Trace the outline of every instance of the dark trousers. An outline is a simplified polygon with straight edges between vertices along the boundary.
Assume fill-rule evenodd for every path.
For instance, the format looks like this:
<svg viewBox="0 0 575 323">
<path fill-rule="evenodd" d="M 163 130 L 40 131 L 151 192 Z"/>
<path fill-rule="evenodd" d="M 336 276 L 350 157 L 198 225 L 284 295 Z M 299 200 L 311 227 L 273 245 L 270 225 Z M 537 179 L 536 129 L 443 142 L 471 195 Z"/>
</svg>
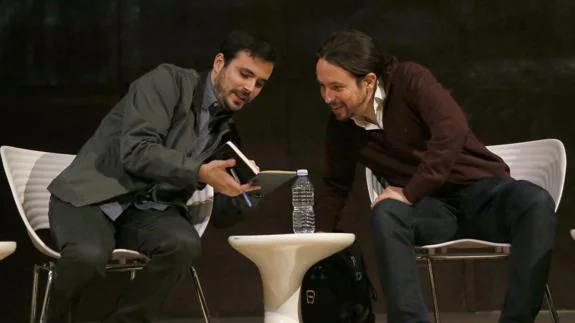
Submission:
<svg viewBox="0 0 575 323">
<path fill-rule="evenodd" d="M 423 299 L 418 276 L 414 246 L 439 243 L 458 238 L 472 238 L 498 242 L 511 242 L 510 268 L 507 291 L 500 319 L 501 323 L 522 323 L 533 322 L 540 308 L 548 275 L 552 249 L 556 231 L 556 217 L 553 200 L 545 190 L 530 182 L 492 177 L 467 186 L 446 186 L 432 197 L 427 197 L 413 206 L 394 200 L 384 200 L 373 206 L 372 227 L 382 285 L 387 304 L 389 323 L 414 323 L 429 322 L 427 310 Z"/>
<path fill-rule="evenodd" d="M 105 275 L 105 267 L 114 248 L 122 248 L 136 250 L 148 256 L 151 260 L 129 285 L 120 298 L 113 312 L 108 315 L 104 322 L 130 323 L 134 322 L 151 322 L 158 312 L 173 286 L 183 277 L 200 253 L 200 237 L 188 218 L 184 216 L 182 210 L 170 207 L 164 211 L 150 210 L 140 210 L 131 206 L 113 223 L 97 206 L 75 207 L 52 196 L 50 202 L 49 217 L 52 235 L 61 251 L 61 258 L 56 262 L 55 277 L 48 310 L 48 323 L 70 322 L 73 311 L 80 300 L 83 291 L 91 284 L 95 283 Z"/>
</svg>

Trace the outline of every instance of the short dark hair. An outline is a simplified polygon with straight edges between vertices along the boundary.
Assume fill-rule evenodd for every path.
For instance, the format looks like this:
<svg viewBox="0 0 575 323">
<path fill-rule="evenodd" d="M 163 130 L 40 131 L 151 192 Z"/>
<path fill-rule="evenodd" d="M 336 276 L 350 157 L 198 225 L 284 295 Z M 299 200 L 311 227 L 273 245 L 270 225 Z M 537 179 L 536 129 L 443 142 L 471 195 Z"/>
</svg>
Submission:
<svg viewBox="0 0 575 323">
<path fill-rule="evenodd" d="M 223 54 L 226 65 L 234 59 L 238 53 L 244 51 L 248 52 L 250 56 L 259 58 L 271 63 L 275 63 L 275 51 L 272 45 L 259 35 L 242 30 L 235 30 L 230 32 L 221 44 L 219 52 Z"/>
<path fill-rule="evenodd" d="M 394 56 L 383 52 L 379 46 L 372 37 L 358 30 L 350 29 L 334 34 L 324 42 L 317 53 L 317 60 L 323 59 L 332 64 L 340 67 L 352 74 L 359 81 L 368 74 L 374 72 L 378 78 L 382 77 L 387 67 L 398 61 Z"/>
</svg>

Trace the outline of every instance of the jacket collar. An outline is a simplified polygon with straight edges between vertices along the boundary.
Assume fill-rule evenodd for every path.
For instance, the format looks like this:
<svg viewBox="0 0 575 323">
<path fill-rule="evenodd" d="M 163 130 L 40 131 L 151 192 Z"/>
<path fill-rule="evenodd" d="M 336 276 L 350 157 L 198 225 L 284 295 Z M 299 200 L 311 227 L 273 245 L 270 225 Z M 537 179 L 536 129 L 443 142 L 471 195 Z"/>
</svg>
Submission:
<svg viewBox="0 0 575 323">
<path fill-rule="evenodd" d="M 391 81 L 393 74 L 397 68 L 398 64 L 397 62 L 394 62 L 385 67 L 384 71 L 382 76 L 383 88 L 387 96 L 388 93 L 389 95 L 389 91 L 391 86 Z"/>
</svg>

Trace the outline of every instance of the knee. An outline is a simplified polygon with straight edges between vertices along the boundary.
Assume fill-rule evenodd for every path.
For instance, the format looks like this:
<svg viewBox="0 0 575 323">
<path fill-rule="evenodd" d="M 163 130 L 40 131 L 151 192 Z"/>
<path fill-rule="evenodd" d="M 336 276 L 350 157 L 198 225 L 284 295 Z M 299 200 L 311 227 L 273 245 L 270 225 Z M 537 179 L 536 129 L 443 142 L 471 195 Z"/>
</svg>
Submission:
<svg viewBox="0 0 575 323">
<path fill-rule="evenodd" d="M 195 260 L 201 255 L 201 242 L 199 236 L 196 234 L 192 234 L 185 232 L 187 233 L 176 233 L 171 236 L 162 243 L 159 248 L 160 250 L 159 254 L 167 255 L 166 260 L 175 266 L 191 266 L 194 260 Z"/>
<path fill-rule="evenodd" d="M 518 199 L 520 203 L 526 203 L 528 206 L 537 208 L 542 211 L 550 212 L 554 213 L 555 207 L 555 202 L 551 196 L 546 190 L 539 186 L 533 183 L 523 180 L 518 181 L 519 191 L 520 196 Z"/>
<path fill-rule="evenodd" d="M 111 257 L 112 250 L 105 249 L 98 246 L 71 244 L 64 246 L 61 255 L 61 261 L 66 263 L 70 266 L 73 266 L 74 270 L 77 274 L 83 273 L 87 275 L 91 275 L 104 276 L 106 264 L 107 264 Z"/>
<path fill-rule="evenodd" d="M 375 234 L 385 234 L 389 232 L 394 232 L 401 229 L 410 228 L 413 226 L 413 221 L 409 216 L 409 212 L 410 206 L 399 201 L 387 199 L 377 203 L 372 209 L 371 223 Z"/>
<path fill-rule="evenodd" d="M 538 227 L 542 229 L 554 229 L 557 221 L 557 217 L 555 211 L 555 202 L 548 192 L 539 186 L 527 181 L 519 181 L 519 184 L 521 196 L 518 200 L 519 203 L 525 203 L 524 206 L 529 208 L 526 213 L 531 222 L 533 222 Z"/>
</svg>

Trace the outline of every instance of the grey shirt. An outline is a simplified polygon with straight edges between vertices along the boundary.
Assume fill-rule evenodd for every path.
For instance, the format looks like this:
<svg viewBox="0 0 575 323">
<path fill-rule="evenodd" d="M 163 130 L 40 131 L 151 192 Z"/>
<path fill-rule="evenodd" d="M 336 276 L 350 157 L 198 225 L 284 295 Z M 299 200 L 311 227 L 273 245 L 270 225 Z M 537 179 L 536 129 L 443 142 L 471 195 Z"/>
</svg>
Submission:
<svg viewBox="0 0 575 323">
<path fill-rule="evenodd" d="M 211 81 L 210 73 L 207 73 L 201 106 L 201 110 L 196 134 L 197 138 L 191 151 L 188 155 L 189 158 L 194 158 L 200 155 L 207 146 L 211 139 L 213 139 L 214 135 L 210 130 L 210 121 L 221 107 L 215 95 L 213 85 Z M 99 205 L 100 208 L 113 222 L 129 207 L 131 203 L 120 203 L 116 201 L 105 203 Z M 134 204 L 135 207 L 142 210 L 149 209 L 154 209 L 162 211 L 166 209 L 170 205 L 145 200 Z"/>
</svg>

